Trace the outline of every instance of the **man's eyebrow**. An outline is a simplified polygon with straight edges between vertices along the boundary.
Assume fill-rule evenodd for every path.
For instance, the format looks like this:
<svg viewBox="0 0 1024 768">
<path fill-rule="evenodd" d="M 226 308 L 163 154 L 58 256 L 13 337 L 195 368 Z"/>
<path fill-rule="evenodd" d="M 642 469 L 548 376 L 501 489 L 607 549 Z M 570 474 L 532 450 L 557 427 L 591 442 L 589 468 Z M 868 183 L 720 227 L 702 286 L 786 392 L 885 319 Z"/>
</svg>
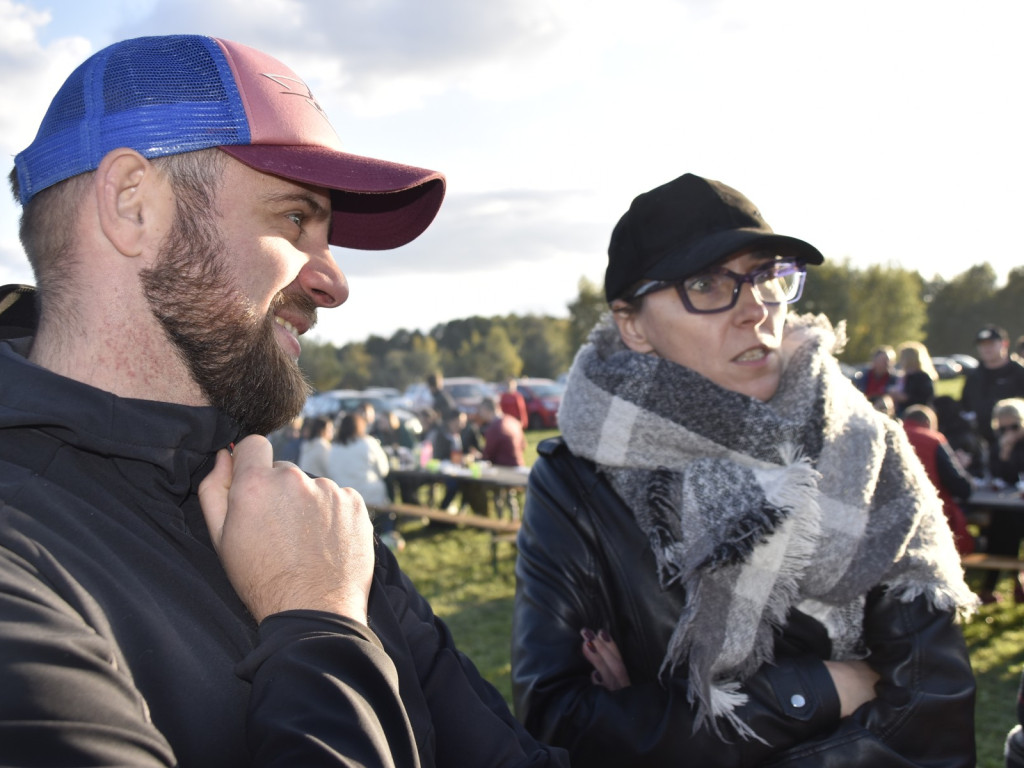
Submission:
<svg viewBox="0 0 1024 768">
<path fill-rule="evenodd" d="M 268 204 L 289 203 L 303 204 L 310 210 L 313 217 L 317 219 L 326 219 L 330 218 L 332 211 L 329 206 L 325 206 L 311 194 L 304 192 L 283 192 L 285 193 L 267 194 L 263 198 Z"/>
</svg>

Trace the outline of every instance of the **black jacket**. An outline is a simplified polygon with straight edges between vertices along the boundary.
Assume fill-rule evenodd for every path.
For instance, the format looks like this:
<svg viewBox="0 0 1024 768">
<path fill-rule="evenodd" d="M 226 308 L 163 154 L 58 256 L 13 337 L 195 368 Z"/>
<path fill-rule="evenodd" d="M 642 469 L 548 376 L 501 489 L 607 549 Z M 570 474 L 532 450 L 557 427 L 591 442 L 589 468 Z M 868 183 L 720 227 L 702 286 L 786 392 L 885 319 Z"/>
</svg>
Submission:
<svg viewBox="0 0 1024 768">
<path fill-rule="evenodd" d="M 7 344 L 0 341 L 0 764 L 27 766 L 333 766 L 343 765 L 532 766 L 566 764 L 561 752 L 541 746 L 518 725 L 500 696 L 457 649 L 448 631 L 379 543 L 369 606 L 369 629 L 332 613 L 294 611 L 271 615 L 258 626 L 233 591 L 210 542 L 195 492 L 217 450 L 238 437 L 236 426 L 217 410 L 119 398 L 31 365 Z"/>
<path fill-rule="evenodd" d="M 829 658 L 830 644 L 823 627 L 808 616 L 792 611 L 785 634 L 777 640 L 775 665 L 766 667 L 743 686 L 750 702 L 739 710 L 743 719 L 769 744 L 734 737 L 725 743 L 705 728 L 693 734 L 694 713 L 686 697 L 686 680 L 679 675 L 663 687 L 658 681 L 658 670 L 685 596 L 680 589 L 659 587 L 652 549 L 628 508 L 589 462 L 573 456 L 559 439 L 543 442 L 531 474 L 520 537 L 513 642 L 512 678 L 517 715 L 538 738 L 569 749 L 574 764 L 589 766 L 754 766 L 929 766 L 933 768 L 974 765 L 973 707 L 974 681 L 961 633 L 950 615 L 932 611 L 922 600 L 901 604 L 879 589 L 869 595 L 865 631 L 872 666 L 881 676 L 877 699 L 840 720 L 838 697 L 821 660 Z M 633 685 L 614 693 L 591 684 L 579 633 L 582 628 L 606 629 L 618 643 Z"/>
</svg>

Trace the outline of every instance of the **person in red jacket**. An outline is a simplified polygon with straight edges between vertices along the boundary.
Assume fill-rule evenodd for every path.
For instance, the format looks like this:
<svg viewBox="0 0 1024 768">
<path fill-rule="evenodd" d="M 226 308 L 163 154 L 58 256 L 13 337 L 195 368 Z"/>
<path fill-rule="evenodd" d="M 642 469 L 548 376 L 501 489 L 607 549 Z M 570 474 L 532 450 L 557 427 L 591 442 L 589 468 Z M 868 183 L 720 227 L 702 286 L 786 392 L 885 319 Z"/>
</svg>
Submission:
<svg viewBox="0 0 1024 768">
<path fill-rule="evenodd" d="M 972 489 L 970 476 L 960 463 L 943 434 L 937 430 L 937 417 L 932 409 L 924 405 L 912 405 L 903 413 L 903 426 L 910 442 L 925 468 L 928 476 L 938 491 L 944 511 L 954 536 L 955 546 L 961 555 L 973 552 L 975 547 L 974 540 L 967 529 L 965 513 L 957 503 L 957 499 L 964 500 L 970 496 Z"/>
<path fill-rule="evenodd" d="M 525 400 L 522 394 L 518 392 L 516 379 L 510 379 L 507 384 L 506 391 L 501 394 L 499 402 L 502 412 L 518 419 L 524 430 L 529 427 L 529 416 Z"/>
</svg>

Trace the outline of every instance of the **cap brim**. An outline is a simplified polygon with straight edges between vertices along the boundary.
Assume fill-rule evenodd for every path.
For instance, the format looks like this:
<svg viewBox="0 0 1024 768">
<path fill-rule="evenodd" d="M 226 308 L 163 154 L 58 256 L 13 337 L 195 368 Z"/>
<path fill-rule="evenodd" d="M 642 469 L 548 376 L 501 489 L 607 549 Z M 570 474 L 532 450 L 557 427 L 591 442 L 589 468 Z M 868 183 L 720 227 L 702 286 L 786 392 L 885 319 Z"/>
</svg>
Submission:
<svg viewBox="0 0 1024 768">
<path fill-rule="evenodd" d="M 434 219 L 444 198 L 445 180 L 442 173 L 339 151 L 317 146 L 233 145 L 219 148 L 246 165 L 263 172 L 332 190 L 333 225 L 330 245 L 367 250 L 381 250 L 399 247 L 418 237 Z"/>
<path fill-rule="evenodd" d="M 767 250 L 784 257 L 793 258 L 812 265 L 820 265 L 824 260 L 823 255 L 812 245 L 799 239 L 753 229 L 730 229 L 709 235 L 690 248 L 669 254 L 652 267 L 645 276 L 649 279 L 662 280 L 675 280 L 689 277 L 741 251 L 750 250 Z"/>
</svg>

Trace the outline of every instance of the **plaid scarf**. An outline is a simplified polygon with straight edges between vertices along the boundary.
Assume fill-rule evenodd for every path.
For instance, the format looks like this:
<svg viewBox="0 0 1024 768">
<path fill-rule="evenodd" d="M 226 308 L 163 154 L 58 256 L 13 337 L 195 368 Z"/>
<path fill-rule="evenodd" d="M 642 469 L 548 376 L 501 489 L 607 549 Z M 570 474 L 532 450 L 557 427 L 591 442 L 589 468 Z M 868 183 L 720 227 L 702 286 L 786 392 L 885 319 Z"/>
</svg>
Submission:
<svg viewBox="0 0 1024 768">
<path fill-rule="evenodd" d="M 842 374 L 831 352 L 841 344 L 826 317 L 806 315 L 789 317 L 781 350 L 784 366 L 778 391 L 768 403 L 722 388 L 688 368 L 625 348 L 610 315 L 600 322 L 574 360 L 558 417 L 564 439 L 574 454 L 593 460 L 631 510 L 653 547 L 662 586 L 682 584 L 687 597 L 663 659 L 662 677 L 686 664 L 689 700 L 697 706 L 696 728 L 706 723 L 720 734 L 717 718 L 725 718 L 745 738 L 760 738 L 732 714 L 746 699 L 740 683 L 773 657 L 774 634 L 793 607 L 815 617 L 829 631 L 835 660 L 865 657 L 861 639 L 866 593 L 883 584 L 906 602 L 924 594 L 938 610 L 970 610 L 975 598 L 965 584 L 953 540 L 936 493 L 898 424 L 876 411 Z"/>
</svg>

